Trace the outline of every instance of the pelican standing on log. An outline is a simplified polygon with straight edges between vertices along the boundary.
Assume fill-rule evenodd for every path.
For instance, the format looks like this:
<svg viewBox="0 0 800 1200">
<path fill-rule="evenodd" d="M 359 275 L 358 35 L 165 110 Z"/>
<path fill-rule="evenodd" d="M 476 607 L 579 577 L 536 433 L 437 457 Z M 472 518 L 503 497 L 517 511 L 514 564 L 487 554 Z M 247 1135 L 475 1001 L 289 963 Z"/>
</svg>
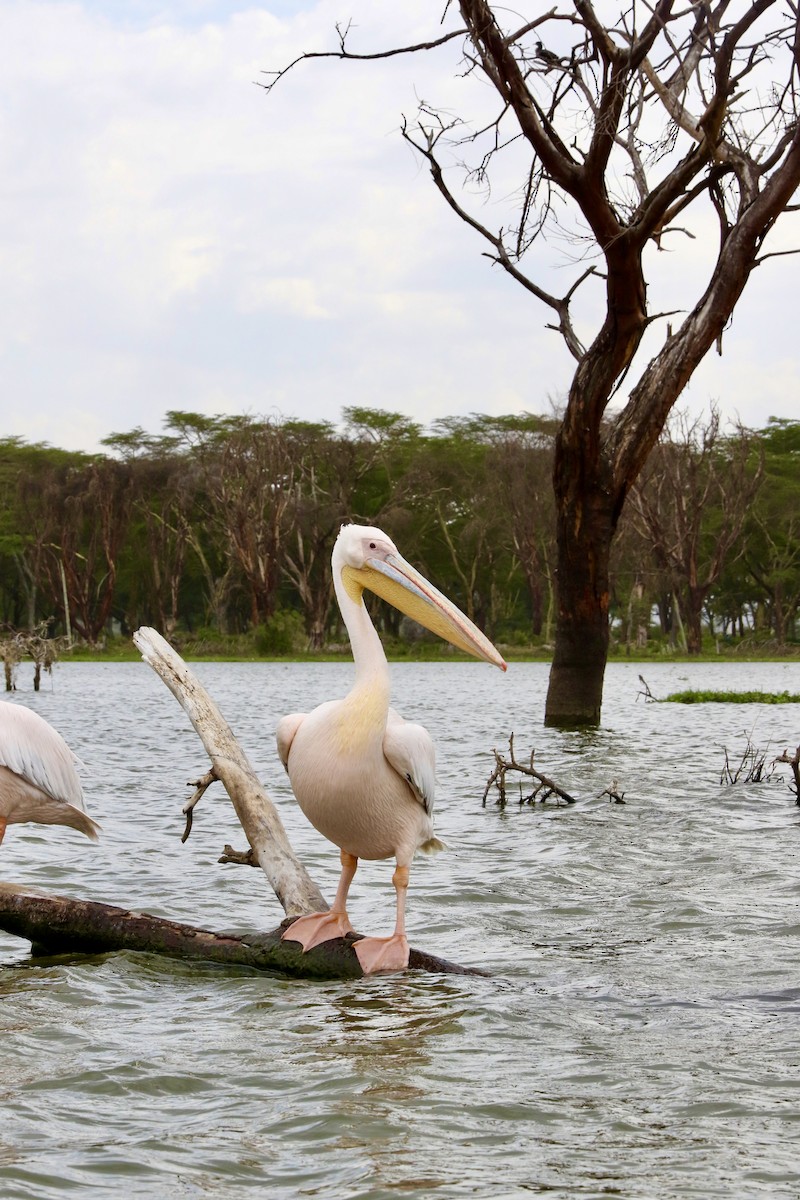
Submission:
<svg viewBox="0 0 800 1200">
<path fill-rule="evenodd" d="M 63 825 L 77 829 L 93 840 L 98 840 L 100 826 L 86 813 L 81 783 L 74 765 L 75 758 L 62 736 L 34 711 L 23 706 L 0 701 L 0 843 L 9 824 L 28 822 Z"/>
<path fill-rule="evenodd" d="M 386 533 L 372 526 L 344 525 L 331 555 L 334 590 L 351 643 L 355 667 L 355 685 L 344 698 L 324 703 L 308 714 L 292 714 L 281 719 L 277 731 L 278 750 L 300 808 L 318 831 L 340 848 L 342 871 L 331 911 L 299 917 L 282 936 L 301 943 L 304 951 L 352 931 L 346 908 L 348 892 L 360 858 L 371 860 L 396 859 L 393 881 L 397 899 L 396 927 L 391 938 L 360 938 L 354 946 L 364 973 L 406 969 L 409 953 L 405 932 L 405 903 L 411 862 L 416 851 L 435 852 L 443 847 L 434 834 L 432 817 L 435 779 L 435 751 L 431 737 L 422 726 L 405 721 L 390 705 L 389 667 L 381 643 L 362 599 L 365 587 L 456 647 L 505 670 L 503 658 L 477 627 L 404 559 Z"/>
</svg>

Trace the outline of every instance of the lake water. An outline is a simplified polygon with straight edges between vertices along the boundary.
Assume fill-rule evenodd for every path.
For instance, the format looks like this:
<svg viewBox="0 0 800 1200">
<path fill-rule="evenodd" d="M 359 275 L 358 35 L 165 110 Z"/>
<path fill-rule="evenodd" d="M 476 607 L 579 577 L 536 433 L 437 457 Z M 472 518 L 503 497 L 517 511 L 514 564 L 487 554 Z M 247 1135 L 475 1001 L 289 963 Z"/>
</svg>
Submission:
<svg viewBox="0 0 800 1200">
<path fill-rule="evenodd" d="M 719 786 L 725 748 L 737 760 L 749 737 L 769 758 L 800 743 L 800 706 L 646 704 L 638 697 L 640 671 L 657 696 L 686 686 L 800 691 L 800 665 L 610 665 L 602 729 L 577 735 L 541 727 L 548 668 L 513 664 L 506 676 L 481 664 L 395 665 L 394 704 L 428 726 L 439 745 L 437 831 L 450 850 L 414 865 L 407 914 L 412 945 L 491 971 L 491 979 L 411 974 L 340 983 L 303 982 L 131 953 L 31 961 L 28 944 L 0 932 L 0 1198 L 10 1200 L 86 1197 L 320 1197 L 326 1200 L 487 1197 L 764 1197 L 796 1199 L 800 1193 L 800 819 L 784 766 L 768 783 Z M 149 911 L 216 930 L 272 929 L 283 915 L 260 872 L 215 862 L 225 842 L 245 848 L 231 805 L 218 784 L 200 801 L 190 841 L 181 846 L 186 783 L 208 769 L 204 751 L 178 704 L 145 664 L 61 664 L 37 696 L 23 668 L 16 697 L 57 725 L 84 762 L 86 801 L 105 831 L 97 847 L 69 829 L 11 826 L 0 850 L 1 879 Z M 343 665 L 202 664 L 196 667 L 279 805 L 293 843 L 326 894 L 333 895 L 339 855 L 306 824 L 293 802 L 273 745 L 277 718 L 346 691 L 351 669 Z M 520 759 L 535 748 L 537 765 L 580 801 L 572 807 L 480 804 L 495 745 L 503 749 L 512 730 Z M 390 863 L 362 864 L 351 893 L 353 923 L 364 932 L 389 933 L 394 918 Z M 622 806 L 599 794 L 614 780 L 625 797 Z"/>
</svg>

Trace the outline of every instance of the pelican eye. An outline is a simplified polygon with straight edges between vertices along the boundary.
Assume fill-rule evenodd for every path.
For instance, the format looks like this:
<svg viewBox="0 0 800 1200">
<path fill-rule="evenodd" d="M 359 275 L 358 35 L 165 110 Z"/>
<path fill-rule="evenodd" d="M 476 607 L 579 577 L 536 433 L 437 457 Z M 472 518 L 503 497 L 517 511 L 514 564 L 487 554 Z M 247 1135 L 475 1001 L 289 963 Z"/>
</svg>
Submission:
<svg viewBox="0 0 800 1200">
<path fill-rule="evenodd" d="M 369 546 L 370 550 L 375 550 L 377 547 L 375 542 L 371 542 Z"/>
</svg>

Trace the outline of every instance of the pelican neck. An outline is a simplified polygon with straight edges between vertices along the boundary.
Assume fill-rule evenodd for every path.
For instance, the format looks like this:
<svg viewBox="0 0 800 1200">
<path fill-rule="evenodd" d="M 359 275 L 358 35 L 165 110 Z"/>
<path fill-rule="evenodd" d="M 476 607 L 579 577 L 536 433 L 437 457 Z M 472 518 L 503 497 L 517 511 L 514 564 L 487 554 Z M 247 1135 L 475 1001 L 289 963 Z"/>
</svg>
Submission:
<svg viewBox="0 0 800 1200">
<path fill-rule="evenodd" d="M 362 588 L 356 601 L 342 581 L 341 568 L 334 570 L 334 589 L 344 624 L 348 633 L 355 666 L 356 678 L 355 687 L 369 686 L 373 688 L 381 681 L 385 682 L 388 697 L 389 681 L 389 667 L 381 641 L 364 603 Z"/>
</svg>

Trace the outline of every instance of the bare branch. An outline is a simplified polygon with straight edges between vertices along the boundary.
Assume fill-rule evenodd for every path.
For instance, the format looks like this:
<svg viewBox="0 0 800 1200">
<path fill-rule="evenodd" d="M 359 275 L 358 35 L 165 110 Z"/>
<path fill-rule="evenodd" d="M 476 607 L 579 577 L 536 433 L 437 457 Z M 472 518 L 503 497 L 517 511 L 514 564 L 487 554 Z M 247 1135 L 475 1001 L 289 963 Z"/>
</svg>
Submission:
<svg viewBox="0 0 800 1200">
<path fill-rule="evenodd" d="M 283 68 L 277 71 L 263 71 L 262 74 L 274 77 L 267 83 L 256 83 L 269 93 L 283 77 L 301 62 L 317 59 L 328 58 L 352 61 L 375 61 L 435 49 L 455 39 L 466 36 L 468 30 L 460 29 L 449 32 L 438 38 L 415 44 L 369 53 L 354 53 L 346 50 L 346 40 L 350 30 L 350 23 L 343 27 L 337 24 L 336 28 L 340 43 L 340 50 L 326 51 L 311 51 L 302 53 Z"/>
<path fill-rule="evenodd" d="M 446 183 L 441 166 L 434 152 L 437 140 L 443 130 L 436 134 L 419 126 L 424 142 L 417 140 L 412 136 L 404 119 L 401 126 L 402 135 L 427 161 L 435 184 L 447 202 L 460 218 L 493 246 L 494 253 L 486 256 L 497 263 L 528 291 L 543 303 L 555 310 L 560 317 L 558 326 L 549 326 L 561 333 L 573 357 L 579 360 L 584 353 L 584 349 L 574 331 L 569 314 L 569 300 L 581 283 L 597 270 L 591 266 L 573 285 L 565 298 L 556 297 L 538 286 L 513 262 L 503 242 L 502 233 L 496 235 L 475 218 L 460 204 Z"/>
</svg>

